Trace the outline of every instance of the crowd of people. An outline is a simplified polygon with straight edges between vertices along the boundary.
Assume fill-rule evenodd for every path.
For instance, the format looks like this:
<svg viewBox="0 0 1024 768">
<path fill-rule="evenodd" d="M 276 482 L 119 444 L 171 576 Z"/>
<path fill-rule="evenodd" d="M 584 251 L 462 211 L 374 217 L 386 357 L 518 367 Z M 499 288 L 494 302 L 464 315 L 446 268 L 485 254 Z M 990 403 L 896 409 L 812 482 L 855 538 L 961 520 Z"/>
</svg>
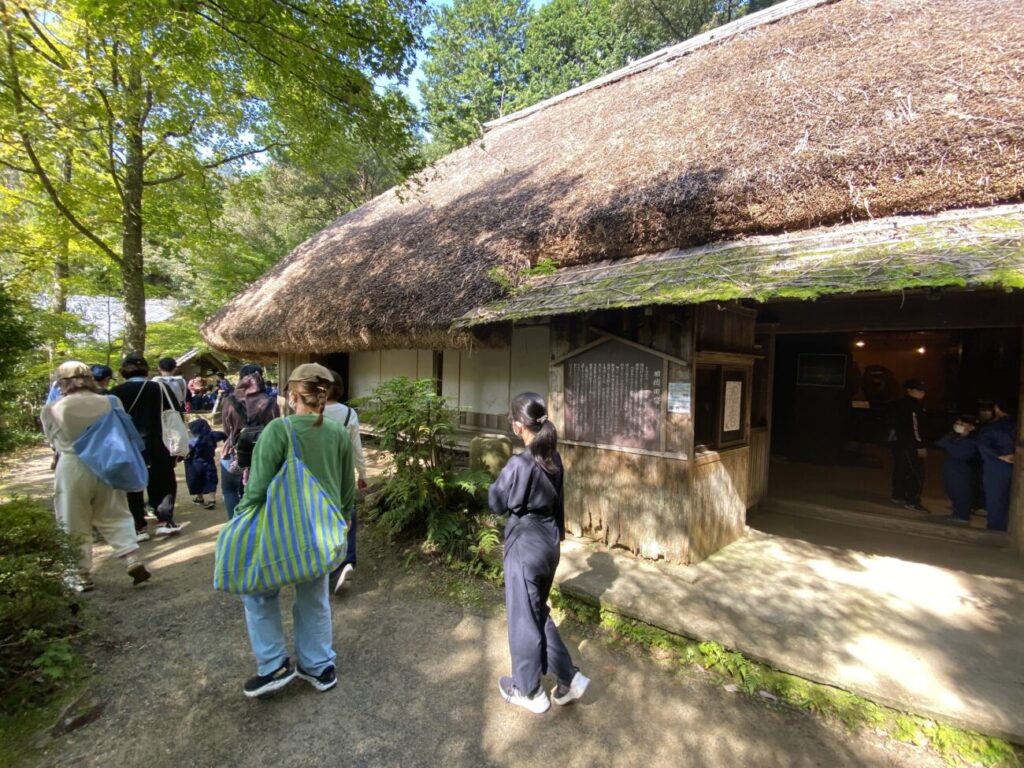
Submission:
<svg viewBox="0 0 1024 768">
<path fill-rule="evenodd" d="M 957 416 L 950 432 L 935 443 L 947 454 L 942 466 L 943 487 L 952 505 L 951 523 L 964 525 L 970 523 L 972 513 L 985 515 L 987 529 L 1004 532 L 1008 529 L 1010 498 L 1016 440 L 1016 422 L 997 401 L 983 400 L 977 403 L 977 413 Z M 890 414 L 891 424 L 889 439 L 892 456 L 891 502 L 914 511 L 927 512 L 921 501 L 924 478 L 924 461 L 928 452 L 921 428 L 921 404 L 928 390 L 921 379 L 909 379 L 904 386 L 905 396 L 894 404 Z"/>
<path fill-rule="evenodd" d="M 184 457 L 186 484 L 195 504 L 214 509 L 219 478 L 228 521 L 262 514 L 291 459 L 300 460 L 325 498 L 317 508 L 338 510 L 346 525 L 345 545 L 316 577 L 284 582 L 294 585 L 295 664 L 288 655 L 277 587 L 242 593 L 242 604 L 257 671 L 242 687 L 246 697 L 265 697 L 298 677 L 323 692 L 338 684 L 329 597 L 350 581 L 356 565 L 356 496 L 366 489 L 366 468 L 357 412 L 344 402 L 344 380 L 338 373 L 314 363 L 297 366 L 289 375 L 284 392 L 289 414 L 282 419 L 276 395 L 267 386 L 261 365 L 243 365 L 236 384 L 220 389 L 222 430 L 215 430 L 205 418 L 193 416 L 188 425 L 188 454 Z M 55 511 L 61 527 L 80 538 L 78 569 L 68 579 L 77 590 L 91 591 L 93 529 L 107 541 L 136 586 L 152 576 L 139 556 L 140 543 L 149 540 L 149 517 L 157 519 L 156 535 L 178 535 L 176 456 L 165 444 L 166 415 L 184 413 L 186 403 L 193 402 L 198 389 L 178 375 L 174 359 L 161 359 L 154 377 L 144 356 L 129 354 L 120 365 L 121 383 L 109 389 L 114 371 L 69 360 L 56 370 L 55 388 L 41 414 L 44 431 L 55 453 Z M 513 432 L 523 440 L 526 449 L 509 462 L 489 491 L 489 506 L 496 514 L 507 515 L 504 552 L 508 634 L 513 673 L 498 680 L 499 693 L 506 702 L 539 714 L 547 711 L 551 701 L 566 705 L 584 696 L 590 680 L 576 667 L 551 618 L 548 601 L 564 533 L 563 468 L 557 449 L 557 434 L 539 394 L 523 393 L 510 402 L 509 421 Z M 78 438 L 114 410 L 125 413 L 134 427 L 148 476 L 145 490 L 117 490 L 75 453 Z M 278 528 L 262 526 L 272 548 L 282 548 L 316 532 L 308 519 L 293 519 Z M 550 698 L 540 679 L 549 673 L 556 679 Z"/>
</svg>

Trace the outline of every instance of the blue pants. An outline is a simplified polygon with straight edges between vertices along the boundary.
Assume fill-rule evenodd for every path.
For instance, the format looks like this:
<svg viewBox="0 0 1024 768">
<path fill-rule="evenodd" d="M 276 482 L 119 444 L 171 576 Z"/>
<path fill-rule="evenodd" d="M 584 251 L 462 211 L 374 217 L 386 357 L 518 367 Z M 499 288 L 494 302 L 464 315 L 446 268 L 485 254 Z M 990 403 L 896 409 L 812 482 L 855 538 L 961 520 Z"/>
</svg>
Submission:
<svg viewBox="0 0 1024 768">
<path fill-rule="evenodd" d="M 509 644 L 512 661 L 512 677 L 518 689 L 529 696 L 539 687 L 542 674 L 552 673 L 561 681 L 570 683 L 575 671 L 571 658 L 551 617 L 547 602 L 560 556 L 559 531 L 554 518 L 530 514 L 522 516 L 511 515 L 506 526 L 504 557 L 504 574 Z"/>
<path fill-rule="evenodd" d="M 983 468 L 983 484 L 985 495 L 987 515 L 987 528 L 991 530 L 1007 531 L 1008 527 L 1009 508 L 1013 466 L 997 459 L 995 460 L 985 460 Z"/>
<path fill-rule="evenodd" d="M 346 554 L 344 559 L 340 565 L 330 573 L 332 578 L 336 577 L 346 565 L 351 564 L 354 568 L 356 565 L 356 544 L 357 518 L 356 509 L 354 505 L 350 511 L 349 524 L 346 536 Z"/>
<path fill-rule="evenodd" d="M 942 469 L 942 477 L 944 489 L 953 506 L 953 518 L 964 521 L 969 521 L 973 496 L 972 477 L 972 471 L 969 463 L 950 458 L 944 462 Z"/>
<path fill-rule="evenodd" d="M 332 628 L 327 576 L 312 581 L 296 584 L 293 612 L 296 658 L 303 670 L 317 676 L 335 662 L 336 656 L 332 646 Z M 257 661 L 259 675 L 270 674 L 281 666 L 287 656 L 286 645 L 279 603 L 279 589 L 270 593 L 242 596 L 250 642 Z"/>
<path fill-rule="evenodd" d="M 227 514 L 229 520 L 233 517 L 234 511 L 241 499 L 242 491 L 242 477 L 233 473 L 229 470 L 230 461 L 226 459 L 221 459 L 220 463 L 221 467 L 221 480 L 222 494 Z"/>
</svg>

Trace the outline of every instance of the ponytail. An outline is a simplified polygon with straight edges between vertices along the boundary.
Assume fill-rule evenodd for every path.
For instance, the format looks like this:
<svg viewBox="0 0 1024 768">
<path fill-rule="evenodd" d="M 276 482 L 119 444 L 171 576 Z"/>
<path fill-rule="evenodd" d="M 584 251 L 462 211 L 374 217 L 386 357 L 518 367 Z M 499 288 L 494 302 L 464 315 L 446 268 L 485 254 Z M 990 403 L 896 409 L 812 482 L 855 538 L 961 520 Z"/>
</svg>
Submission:
<svg viewBox="0 0 1024 768">
<path fill-rule="evenodd" d="M 514 397 L 510 404 L 509 415 L 510 420 L 518 422 L 535 435 L 529 446 L 529 451 L 537 463 L 550 472 L 558 471 L 553 459 L 557 446 L 557 430 L 548 415 L 544 401 L 539 394 L 532 392 L 524 392 Z"/>
<path fill-rule="evenodd" d="M 327 403 L 333 383 L 319 379 L 315 381 L 297 381 L 289 383 L 289 388 L 293 388 L 297 396 L 307 408 L 315 410 L 318 415 L 313 427 L 320 427 L 323 423 L 325 407 Z"/>
</svg>

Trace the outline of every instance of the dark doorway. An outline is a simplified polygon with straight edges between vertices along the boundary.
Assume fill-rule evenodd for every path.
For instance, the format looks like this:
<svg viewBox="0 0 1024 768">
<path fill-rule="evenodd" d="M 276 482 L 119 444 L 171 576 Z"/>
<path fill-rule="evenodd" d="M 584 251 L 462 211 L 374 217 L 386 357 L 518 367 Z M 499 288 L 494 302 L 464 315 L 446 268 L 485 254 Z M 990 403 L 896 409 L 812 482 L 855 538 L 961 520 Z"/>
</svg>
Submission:
<svg viewBox="0 0 1024 768">
<path fill-rule="evenodd" d="M 772 418 L 772 457 L 769 486 L 770 497 L 799 500 L 802 504 L 934 522 L 944 522 L 951 511 L 939 476 L 945 454 L 933 446 L 961 414 L 976 414 L 979 399 L 998 400 L 1010 413 L 1017 413 L 1021 357 L 1020 328 L 854 332 L 780 334 L 776 337 Z M 928 387 L 920 429 L 930 452 L 925 462 L 924 515 L 901 509 L 889 503 L 890 454 L 888 444 L 889 404 L 903 396 L 903 382 L 912 378 L 923 379 Z M 984 528 L 984 517 L 972 521 L 972 527 Z"/>
</svg>

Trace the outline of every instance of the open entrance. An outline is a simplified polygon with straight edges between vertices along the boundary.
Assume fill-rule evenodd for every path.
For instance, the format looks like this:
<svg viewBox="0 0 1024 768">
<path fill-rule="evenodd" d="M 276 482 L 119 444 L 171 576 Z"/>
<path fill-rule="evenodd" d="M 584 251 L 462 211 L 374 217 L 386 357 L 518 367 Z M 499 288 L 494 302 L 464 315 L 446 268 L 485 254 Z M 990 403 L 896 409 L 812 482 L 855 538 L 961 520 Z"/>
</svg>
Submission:
<svg viewBox="0 0 1024 768">
<path fill-rule="evenodd" d="M 942 465 L 948 455 L 935 445 L 961 415 L 978 416 L 980 401 L 995 401 L 1015 415 L 1020 405 L 1021 335 L 1020 328 L 947 329 L 779 334 L 775 339 L 768 497 L 762 508 L 844 523 L 872 525 L 975 542 L 1002 543 L 1007 534 L 986 531 L 979 463 L 973 515 L 969 527 L 958 526 L 950 520 L 951 504 L 943 488 Z M 927 388 L 919 424 L 928 454 L 923 463 L 924 476 L 922 504 L 926 512 L 891 503 L 892 456 L 889 442 L 892 404 L 904 395 L 904 381 L 920 378 Z M 759 528 L 756 514 L 749 523 Z"/>
</svg>

